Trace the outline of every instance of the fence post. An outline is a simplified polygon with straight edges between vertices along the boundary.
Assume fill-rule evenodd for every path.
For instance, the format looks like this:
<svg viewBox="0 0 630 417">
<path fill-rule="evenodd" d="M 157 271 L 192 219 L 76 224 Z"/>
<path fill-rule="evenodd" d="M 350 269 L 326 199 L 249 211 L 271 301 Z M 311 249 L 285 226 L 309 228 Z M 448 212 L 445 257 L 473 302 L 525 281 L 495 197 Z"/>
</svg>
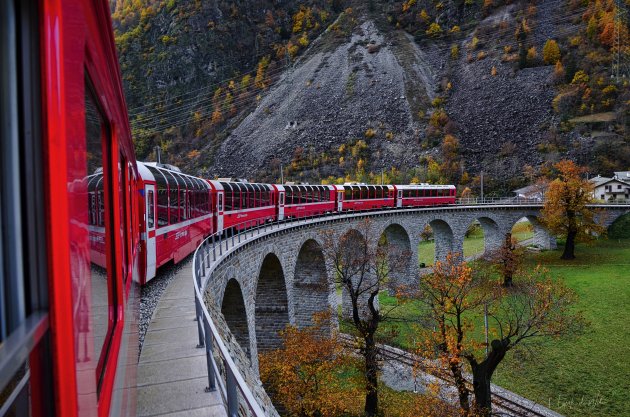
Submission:
<svg viewBox="0 0 630 417">
<path fill-rule="evenodd" d="M 216 377 L 212 363 L 213 359 L 213 343 L 211 329 L 209 324 L 204 317 L 202 319 L 205 332 L 206 357 L 207 361 L 208 375 L 208 379 L 209 385 L 206 389 L 206 392 L 216 391 Z"/>
<path fill-rule="evenodd" d="M 227 399 L 228 417 L 238 417 L 238 396 L 236 380 L 234 376 L 230 367 L 228 366 L 227 361 L 224 361 L 226 372 L 226 383 Z"/>
<path fill-rule="evenodd" d="M 196 347 L 200 348 L 204 347 L 204 335 L 203 322 L 202 324 L 203 318 L 203 311 L 201 307 L 200 303 L 195 291 L 195 306 L 197 319 L 198 335 L 198 343 Z"/>
</svg>

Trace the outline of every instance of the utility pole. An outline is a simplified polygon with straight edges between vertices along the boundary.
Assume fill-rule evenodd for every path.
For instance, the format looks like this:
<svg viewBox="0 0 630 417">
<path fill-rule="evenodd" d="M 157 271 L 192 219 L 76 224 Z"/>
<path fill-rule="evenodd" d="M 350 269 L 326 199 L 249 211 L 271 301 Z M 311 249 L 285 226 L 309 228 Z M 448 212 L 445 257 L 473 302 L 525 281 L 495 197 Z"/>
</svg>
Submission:
<svg viewBox="0 0 630 417">
<path fill-rule="evenodd" d="M 481 199 L 483 202 L 484 196 L 484 174 L 482 170 L 480 173 L 480 188 L 481 186 L 480 193 Z"/>
<path fill-rule="evenodd" d="M 156 155 L 156 159 L 158 164 L 161 164 L 161 150 L 160 146 L 155 146 Z"/>
<path fill-rule="evenodd" d="M 280 183 L 283 184 L 284 184 L 283 171 L 283 166 L 281 162 L 280 167 L 280 175 L 281 173 L 280 181 L 281 179 Z"/>
<path fill-rule="evenodd" d="M 621 29 L 627 18 L 627 11 L 625 6 L 623 0 L 615 0 L 614 32 L 614 37 L 612 50 L 613 58 L 611 78 L 613 78 L 616 83 L 620 84 L 628 75 L 628 63 L 624 53 L 622 55 L 622 49 L 627 45 L 622 45 L 626 40 L 621 38 Z"/>
<path fill-rule="evenodd" d="M 382 167 L 381 172 L 381 185 L 385 184 L 384 183 L 384 171 Z"/>
</svg>

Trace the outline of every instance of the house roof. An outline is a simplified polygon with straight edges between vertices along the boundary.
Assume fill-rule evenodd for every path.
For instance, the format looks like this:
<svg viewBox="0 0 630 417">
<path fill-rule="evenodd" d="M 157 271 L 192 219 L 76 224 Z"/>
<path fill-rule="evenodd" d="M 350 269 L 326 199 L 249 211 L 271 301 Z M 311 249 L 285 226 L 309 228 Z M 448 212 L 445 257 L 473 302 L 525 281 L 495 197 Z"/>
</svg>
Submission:
<svg viewBox="0 0 630 417">
<path fill-rule="evenodd" d="M 630 181 L 630 171 L 620 171 L 618 172 L 614 172 L 616 178 L 622 180 L 626 182 Z"/>
<path fill-rule="evenodd" d="M 624 181 L 617 178 L 606 178 L 606 180 L 604 181 L 597 182 L 593 185 L 596 187 L 599 187 L 609 183 L 612 182 L 620 183 L 626 185 L 630 186 L 630 181 Z M 602 177 L 601 177 L 602 179 L 604 178 Z"/>
<path fill-rule="evenodd" d="M 611 180 L 612 178 L 607 177 L 603 177 L 599 175 L 596 177 L 594 177 L 589 180 L 589 181 L 593 183 L 595 187 L 596 187 L 602 184 Z"/>
</svg>

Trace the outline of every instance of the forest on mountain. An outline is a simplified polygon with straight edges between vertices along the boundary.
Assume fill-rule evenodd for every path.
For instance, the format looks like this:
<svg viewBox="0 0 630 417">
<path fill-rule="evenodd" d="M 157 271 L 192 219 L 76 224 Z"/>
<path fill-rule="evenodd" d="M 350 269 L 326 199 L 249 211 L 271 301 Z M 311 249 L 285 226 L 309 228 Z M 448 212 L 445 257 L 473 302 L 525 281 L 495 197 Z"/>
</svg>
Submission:
<svg viewBox="0 0 630 417">
<path fill-rule="evenodd" d="M 629 5 L 611 0 L 453 0 L 361 1 L 341 0 L 277 1 L 112 0 L 112 17 L 138 159 L 153 159 L 158 145 L 165 160 L 191 173 L 206 176 L 238 176 L 260 181 L 279 181 L 282 166 L 284 179 L 317 182 L 369 181 L 404 182 L 413 181 L 450 182 L 477 192 L 483 170 L 487 189 L 499 195 L 553 172 L 553 164 L 564 157 L 589 166 L 590 173 L 603 175 L 630 168 L 628 61 L 628 19 L 616 19 Z"/>
</svg>

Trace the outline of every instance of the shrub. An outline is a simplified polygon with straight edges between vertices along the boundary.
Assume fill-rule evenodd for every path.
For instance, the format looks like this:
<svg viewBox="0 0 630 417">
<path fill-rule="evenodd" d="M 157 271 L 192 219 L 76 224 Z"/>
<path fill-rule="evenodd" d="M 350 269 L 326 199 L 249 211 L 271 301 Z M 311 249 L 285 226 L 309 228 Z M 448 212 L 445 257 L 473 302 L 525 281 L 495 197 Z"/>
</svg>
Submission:
<svg viewBox="0 0 630 417">
<path fill-rule="evenodd" d="M 389 139 L 389 141 L 393 140 L 394 136 L 393 132 L 387 132 L 385 136 L 388 141 Z"/>
<path fill-rule="evenodd" d="M 375 136 L 376 132 L 374 129 L 370 128 L 368 128 L 365 132 L 365 137 L 369 139 Z"/>
<path fill-rule="evenodd" d="M 440 26 L 437 22 L 432 22 L 426 32 L 428 36 L 436 37 L 440 35 L 442 31 L 441 27 Z"/>
<path fill-rule="evenodd" d="M 482 51 L 478 52 L 477 56 L 477 60 L 481 60 L 487 57 L 487 53 L 485 51 Z"/>
<path fill-rule="evenodd" d="M 456 59 L 458 57 L 459 53 L 459 47 L 456 45 L 452 45 L 450 51 L 451 57 L 452 59 Z"/>
<path fill-rule="evenodd" d="M 584 84 L 588 83 L 590 79 L 587 73 L 579 69 L 575 74 L 571 82 L 571 84 Z"/>
<path fill-rule="evenodd" d="M 561 54 L 560 49 L 556 41 L 552 39 L 548 39 L 545 44 L 543 48 L 543 59 L 546 64 L 554 64 L 560 60 Z"/>
<path fill-rule="evenodd" d="M 469 45 L 469 49 L 474 50 L 476 49 L 479 43 L 479 40 L 475 35 L 472 39 L 470 44 Z"/>
<path fill-rule="evenodd" d="M 560 83 L 565 77 L 565 70 L 563 65 L 561 61 L 559 60 L 558 60 L 555 65 L 554 72 L 554 80 L 558 83 Z"/>
<path fill-rule="evenodd" d="M 491 70 L 491 74 L 492 76 L 496 76 L 497 75 L 497 71 L 496 66 L 493 66 Z"/>
<path fill-rule="evenodd" d="M 442 107 L 444 103 L 444 99 L 442 97 L 436 96 L 432 101 L 432 106 L 435 108 L 440 108 Z"/>
<path fill-rule="evenodd" d="M 534 63 L 537 59 L 537 52 L 536 47 L 532 46 L 527 51 L 527 61 L 530 63 Z"/>
<path fill-rule="evenodd" d="M 625 214 L 614 221 L 608 230 L 608 234 L 610 238 L 617 239 L 630 238 L 630 214 Z"/>
</svg>

